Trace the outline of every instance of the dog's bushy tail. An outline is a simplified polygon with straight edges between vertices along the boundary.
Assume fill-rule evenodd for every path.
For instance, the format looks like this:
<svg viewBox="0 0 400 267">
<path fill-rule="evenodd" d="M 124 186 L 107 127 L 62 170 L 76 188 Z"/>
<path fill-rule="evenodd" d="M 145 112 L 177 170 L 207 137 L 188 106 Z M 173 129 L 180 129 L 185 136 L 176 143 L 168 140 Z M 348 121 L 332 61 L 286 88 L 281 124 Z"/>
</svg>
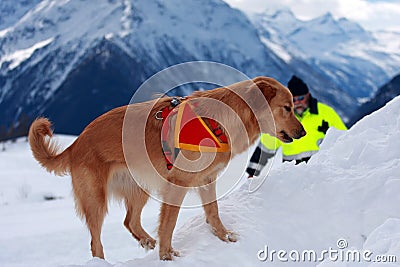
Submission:
<svg viewBox="0 0 400 267">
<path fill-rule="evenodd" d="M 69 170 L 70 161 L 69 158 L 69 151 L 68 149 L 59 154 L 59 145 L 53 140 L 51 140 L 52 134 L 51 126 L 51 122 L 46 118 L 37 118 L 31 125 L 29 132 L 29 141 L 34 158 L 49 172 L 53 172 L 57 175 L 66 175 Z"/>
</svg>

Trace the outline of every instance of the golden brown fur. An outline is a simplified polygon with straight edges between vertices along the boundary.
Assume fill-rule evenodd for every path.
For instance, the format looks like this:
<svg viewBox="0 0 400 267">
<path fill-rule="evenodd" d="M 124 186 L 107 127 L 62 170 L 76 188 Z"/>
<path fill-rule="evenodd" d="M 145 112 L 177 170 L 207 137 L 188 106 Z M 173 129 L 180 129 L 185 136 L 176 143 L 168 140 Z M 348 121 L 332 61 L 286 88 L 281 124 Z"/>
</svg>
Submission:
<svg viewBox="0 0 400 267">
<path fill-rule="evenodd" d="M 292 97 L 289 90 L 273 79 L 265 77 L 258 77 L 254 79 L 237 83 L 224 88 L 219 88 L 204 92 L 196 92 L 187 99 L 197 104 L 197 112 L 203 116 L 208 114 L 222 125 L 229 138 L 230 152 L 217 153 L 210 164 L 200 171 L 192 172 L 174 168 L 168 172 L 160 141 L 162 121 L 154 119 L 155 113 L 170 104 L 169 97 L 117 108 L 107 112 L 90 123 L 71 146 L 59 154 L 57 145 L 48 138 L 52 136 L 51 124 L 46 118 L 39 118 L 32 123 L 29 134 L 29 140 L 34 156 L 45 169 L 58 175 L 71 173 L 77 212 L 86 222 L 91 234 L 91 248 L 93 256 L 104 258 L 103 248 L 100 239 L 100 235 L 104 217 L 107 211 L 107 201 L 110 195 L 123 200 L 126 206 L 127 212 L 124 225 L 143 247 L 153 249 L 156 242 L 142 227 L 140 221 L 141 212 L 149 197 L 143 189 L 157 191 L 162 195 L 164 201 L 161 207 L 158 230 L 160 259 L 169 260 L 179 254 L 171 248 L 172 235 L 181 204 L 187 190 L 191 187 L 203 186 L 198 191 L 203 203 L 206 218 L 216 236 L 225 241 L 236 241 L 235 235 L 224 227 L 218 215 L 218 207 L 215 194 L 215 180 L 218 174 L 228 163 L 231 157 L 246 150 L 258 137 L 261 131 L 270 133 L 285 141 L 291 138 L 299 138 L 306 133 L 294 115 Z M 153 166 L 149 166 L 144 157 L 137 157 L 143 140 L 128 140 L 129 147 L 123 147 L 123 123 L 128 131 L 135 131 L 138 124 L 144 124 L 146 131 L 144 136 L 146 150 Z M 240 120 L 234 118 L 228 114 L 222 114 L 215 104 L 205 105 L 208 99 L 216 100 L 227 105 L 239 116 Z M 183 151 L 180 154 L 190 160 L 200 159 L 199 152 Z M 168 183 L 163 183 L 149 170 L 154 167 Z M 205 154 L 197 164 L 211 159 Z M 244 125 L 245 132 L 240 132 L 240 124 Z M 272 111 L 262 104 L 267 101 Z M 150 117 L 145 117 L 146 110 L 150 110 Z M 242 141 L 244 134 L 250 142 Z M 128 113 L 131 119 L 123 122 Z M 130 169 L 134 171 L 135 179 L 133 179 Z M 258 125 L 257 118 L 263 120 Z M 173 185 L 180 185 L 179 189 Z M 252 111 L 249 106 L 254 107 Z"/>
</svg>

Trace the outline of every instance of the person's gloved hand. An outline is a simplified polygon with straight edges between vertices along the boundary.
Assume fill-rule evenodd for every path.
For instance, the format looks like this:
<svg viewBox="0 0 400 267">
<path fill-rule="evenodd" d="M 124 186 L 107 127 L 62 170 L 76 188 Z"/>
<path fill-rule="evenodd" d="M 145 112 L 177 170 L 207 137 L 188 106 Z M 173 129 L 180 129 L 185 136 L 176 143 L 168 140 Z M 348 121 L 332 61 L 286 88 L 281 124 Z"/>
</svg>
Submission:
<svg viewBox="0 0 400 267">
<path fill-rule="evenodd" d="M 329 129 L 329 125 L 327 121 L 323 120 L 322 119 L 322 123 L 319 127 L 318 125 L 318 131 L 324 133 L 325 135 L 328 129 Z"/>
</svg>

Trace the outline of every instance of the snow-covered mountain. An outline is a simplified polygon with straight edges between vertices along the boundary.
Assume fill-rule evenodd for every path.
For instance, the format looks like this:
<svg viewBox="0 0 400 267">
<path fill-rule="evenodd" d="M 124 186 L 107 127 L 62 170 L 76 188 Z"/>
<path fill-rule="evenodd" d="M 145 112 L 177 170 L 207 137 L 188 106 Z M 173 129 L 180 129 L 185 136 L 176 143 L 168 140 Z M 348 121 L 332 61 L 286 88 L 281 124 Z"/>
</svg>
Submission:
<svg viewBox="0 0 400 267">
<path fill-rule="evenodd" d="M 15 143 L 7 142 L 5 151 L 0 153 L 0 265 L 9 267 L 32 266 L 94 266 L 98 267 L 163 266 L 213 266 L 217 267 L 240 266 L 281 266 L 356 267 L 397 266 L 400 259 L 400 181 L 400 138 L 400 98 L 398 97 L 378 111 L 364 118 L 347 131 L 329 130 L 319 152 L 306 164 L 282 163 L 277 160 L 273 162 L 271 170 L 265 181 L 256 192 L 250 193 L 249 188 L 253 188 L 253 183 L 258 184 L 259 180 L 250 181 L 244 176 L 241 184 L 230 194 L 219 201 L 219 212 L 226 227 L 236 232 L 239 238 L 237 243 L 224 243 L 214 236 L 205 219 L 201 208 L 181 209 L 172 244 L 182 254 L 171 263 L 160 262 L 157 250 L 145 252 L 123 226 L 124 206 L 112 202 L 104 224 L 102 237 L 106 260 L 92 259 L 90 252 L 90 235 L 85 226 L 76 216 L 71 191 L 71 178 L 67 176 L 60 178 L 48 173 L 33 159 L 28 143 L 22 138 Z M 143 226 L 151 235 L 156 236 L 159 208 L 159 202 L 150 199 L 142 215 Z M 234 179 L 240 177 L 243 170 L 239 167 L 249 159 L 243 154 L 233 159 Z M 313 249 L 317 256 L 308 261 L 308 254 L 296 261 L 296 250 L 300 255 Z M 64 148 L 74 141 L 74 137 L 58 136 Z M 277 254 L 279 250 L 287 251 L 286 255 L 280 255 L 288 261 L 280 261 Z M 353 255 L 360 253 L 360 262 L 350 257 L 346 261 L 346 255 Z M 266 245 L 271 254 L 262 262 Z M 330 250 L 332 254 L 323 254 L 323 250 Z M 363 259 L 365 254 L 370 261 Z"/>
<path fill-rule="evenodd" d="M 0 36 L 0 121 L 7 124 L 15 122 L 23 112 L 32 117 L 42 113 L 50 117 L 62 132 L 77 134 L 90 120 L 113 107 L 128 103 L 135 90 L 148 78 L 157 72 L 174 64 L 196 60 L 206 60 L 224 63 L 237 69 L 252 77 L 258 75 L 268 75 L 285 81 L 291 73 L 286 64 L 260 42 L 257 32 L 244 14 L 237 10 L 230 8 L 225 2 L 218 0 L 199 1 L 195 0 L 185 1 L 173 0 L 169 1 L 153 0 L 146 1 L 126 0 L 100 1 L 74 1 L 42 0 L 9 27 L 2 30 Z M 9 8 L 0 11 L 7 14 Z"/>
<path fill-rule="evenodd" d="M 341 88 L 352 98 L 357 99 L 360 103 L 374 94 L 378 88 L 399 72 L 400 66 L 400 33 L 392 32 L 382 32 L 372 33 L 367 31 L 356 23 L 344 18 L 336 19 L 329 13 L 311 20 L 305 21 L 299 19 L 287 8 L 282 10 L 249 15 L 258 30 L 265 45 L 277 53 L 285 61 L 299 72 L 306 80 L 310 75 L 310 69 L 316 71 L 323 77 L 332 81 L 331 87 Z M 296 68 L 299 61 L 304 63 Z M 332 89 L 328 87 L 320 91 Z"/>
<path fill-rule="evenodd" d="M 334 107 L 347 122 L 361 101 L 365 101 L 382 84 L 388 81 L 400 64 L 396 33 L 381 33 L 377 36 L 365 31 L 359 26 L 345 19 L 337 20 L 328 15 L 306 22 L 298 20 L 289 11 L 281 11 L 274 14 L 265 13 L 249 17 L 220 0 L 173 0 L 169 1 L 155 0 L 107 0 L 101 1 L 79 0 L 26 0 L 22 1 L 4 0 L 0 2 L 0 139 L 4 138 L 2 133 L 23 118 L 33 119 L 39 115 L 49 116 L 60 132 L 77 134 L 94 118 L 114 107 L 127 104 L 135 90 L 147 79 L 157 72 L 177 63 L 201 60 L 224 63 L 243 72 L 250 77 L 261 75 L 273 77 L 285 85 L 292 74 L 297 74 L 305 80 L 318 99 Z M 159 93 L 165 89 L 161 83 Z M 194 85 L 185 89 L 199 88 Z"/>
<path fill-rule="evenodd" d="M 31 9 L 38 3 L 42 0 L 21 0 L 17 1 L 9 0 L 2 0 L 0 3 L 0 34 L 2 30 L 12 26 L 13 25 L 25 14 Z"/>
<path fill-rule="evenodd" d="M 400 95 L 400 74 L 395 76 L 392 80 L 380 88 L 377 92 L 375 96 L 360 106 L 357 111 L 351 119 L 350 124 L 352 124 L 356 122 L 366 115 L 367 115 L 381 108 L 388 102 L 394 98 Z"/>
</svg>

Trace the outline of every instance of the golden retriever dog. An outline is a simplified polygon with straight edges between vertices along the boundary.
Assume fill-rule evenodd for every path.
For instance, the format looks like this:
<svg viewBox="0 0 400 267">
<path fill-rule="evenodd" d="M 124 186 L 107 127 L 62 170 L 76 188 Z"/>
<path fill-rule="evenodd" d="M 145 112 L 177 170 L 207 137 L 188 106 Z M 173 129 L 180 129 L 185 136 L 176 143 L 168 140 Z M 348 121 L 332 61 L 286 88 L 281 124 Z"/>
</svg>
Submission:
<svg viewBox="0 0 400 267">
<path fill-rule="evenodd" d="M 157 119 L 158 112 L 171 105 L 172 97 L 163 97 L 149 101 L 116 108 L 98 117 L 87 126 L 71 146 L 61 152 L 56 142 L 52 138 L 51 124 L 47 118 L 38 118 L 32 123 L 29 133 L 29 141 L 34 157 L 47 171 L 60 175 L 71 174 L 77 213 L 86 223 L 91 235 L 91 249 L 93 257 L 105 258 L 100 237 L 102 225 L 107 209 L 108 199 L 112 196 L 124 202 L 127 210 L 124 225 L 143 248 L 154 249 L 157 242 L 141 226 L 141 212 L 149 197 L 148 192 L 157 192 L 162 198 L 158 230 L 159 256 L 161 260 L 171 260 L 180 254 L 170 246 L 179 211 L 187 190 L 197 188 L 205 213 L 207 222 L 216 236 L 225 242 L 234 242 L 238 239 L 235 234 L 225 228 L 219 217 L 215 183 L 218 175 L 228 164 L 232 157 L 247 150 L 257 139 L 262 131 L 273 135 L 285 142 L 300 138 L 306 134 L 301 124 L 294 115 L 292 95 L 288 89 L 271 77 L 257 77 L 252 79 L 207 91 L 197 91 L 183 100 L 191 103 L 198 115 L 215 119 L 228 139 L 229 150 L 224 152 L 206 153 L 182 149 L 176 161 L 181 157 L 202 167 L 197 169 L 178 168 L 174 166 L 170 169 L 166 169 L 166 160 L 160 139 L 164 121 Z M 231 112 L 221 111 L 215 101 L 228 108 Z M 133 132 L 135 138 L 124 137 L 124 127 L 127 133 Z M 141 124 L 145 129 L 142 138 L 137 130 Z M 172 115 L 168 120 L 176 120 L 176 116 Z M 143 148 L 148 155 L 143 155 Z"/>
</svg>

